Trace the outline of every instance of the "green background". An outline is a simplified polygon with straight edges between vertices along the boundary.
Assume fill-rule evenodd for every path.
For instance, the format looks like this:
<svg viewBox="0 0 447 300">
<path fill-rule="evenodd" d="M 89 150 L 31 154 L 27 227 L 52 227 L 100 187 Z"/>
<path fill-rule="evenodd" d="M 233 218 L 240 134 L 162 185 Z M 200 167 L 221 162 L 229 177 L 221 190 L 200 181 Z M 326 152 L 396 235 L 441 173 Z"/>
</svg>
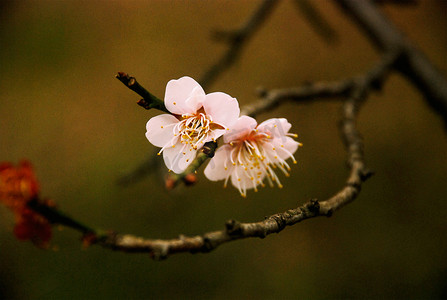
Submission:
<svg viewBox="0 0 447 300">
<path fill-rule="evenodd" d="M 260 1 L 1 1 L 0 20 L 0 160 L 17 162 L 23 158 L 31 159 L 41 183 L 41 194 L 55 200 L 62 210 L 91 226 L 155 238 L 173 238 L 180 234 L 191 235 L 222 229 L 226 220 L 232 218 L 246 222 L 261 221 L 264 216 L 296 207 L 311 198 L 327 199 L 342 187 L 347 176 L 344 151 L 337 127 L 340 116 L 340 103 L 336 101 L 289 104 L 259 116 L 258 122 L 274 116 L 288 118 L 304 147 L 298 150 L 291 178 L 282 178 L 284 189 L 266 188 L 243 199 L 233 187 L 222 189 L 223 183 L 208 182 L 201 173 L 194 187 L 165 192 L 158 171 L 129 187 L 116 186 L 116 179 L 149 158 L 156 151 L 145 138 L 145 124 L 157 111 L 146 111 L 135 104 L 140 98 L 114 78 L 117 71 L 128 72 L 155 95 L 162 97 L 167 81 L 187 75 L 197 79 L 224 53 L 226 46 L 211 39 L 213 29 L 233 29 L 241 26 Z M 366 162 L 376 173 L 364 186 L 358 199 L 329 218 L 311 219 L 264 239 L 248 239 L 226 244 L 207 254 L 177 254 L 162 262 L 152 261 L 148 255 L 120 253 L 94 246 L 82 251 L 79 233 L 69 229 L 55 230 L 52 246 L 58 250 L 40 250 L 30 243 L 17 241 L 12 234 L 14 217 L 6 208 L 0 207 L 0 299 L 146 299 L 155 298 L 242 299 L 413 298 L 445 298 L 447 270 L 447 198 L 447 141 L 441 118 L 429 108 L 418 90 L 397 74 L 393 74 L 381 92 L 370 97 L 359 116 L 359 128 L 364 137 Z M 296 86 L 308 81 L 333 80 L 349 77 L 367 71 L 380 58 L 367 39 L 331 1 L 312 1 L 338 34 L 338 42 L 329 44 L 316 34 L 292 1 L 281 1 L 271 16 L 248 44 L 238 62 L 220 77 L 206 92 L 223 91 L 237 98 L 242 106 L 256 100 L 255 87 L 276 88 Z M 401 30 L 446 74 L 447 70 L 446 1 L 427 1 L 414 5 L 386 5 L 381 8 Z"/>
</svg>

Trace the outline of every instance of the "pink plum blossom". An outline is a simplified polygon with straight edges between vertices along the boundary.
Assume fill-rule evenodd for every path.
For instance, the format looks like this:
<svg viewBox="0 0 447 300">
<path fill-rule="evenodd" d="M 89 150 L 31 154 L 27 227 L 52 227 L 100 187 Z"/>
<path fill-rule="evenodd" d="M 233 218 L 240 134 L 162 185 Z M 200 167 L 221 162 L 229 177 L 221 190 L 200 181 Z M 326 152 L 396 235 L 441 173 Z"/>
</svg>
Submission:
<svg viewBox="0 0 447 300">
<path fill-rule="evenodd" d="M 176 80 L 172 80 L 167 83 L 164 101 L 166 108 L 173 114 L 164 114 L 153 117 L 147 122 L 146 129 L 147 129 L 146 136 L 150 143 L 161 148 L 159 154 L 163 153 L 164 162 L 168 168 L 176 173 L 182 173 L 196 156 L 196 152 L 207 142 L 214 141 L 221 136 L 237 121 L 240 112 L 239 105 L 236 99 L 222 92 L 217 92 L 206 94 L 200 85 L 192 78 L 186 76 Z"/>
<path fill-rule="evenodd" d="M 291 125 L 285 118 L 275 118 L 267 120 L 258 125 L 255 119 L 247 116 L 241 116 L 238 120 L 223 137 L 225 144 L 218 149 L 206 168 L 204 172 L 207 178 L 211 180 L 216 181 L 225 179 L 225 187 L 230 177 L 232 183 L 245 198 L 247 189 L 253 189 L 257 191 L 257 185 L 265 186 L 263 182 L 266 178 L 271 187 L 275 181 L 280 189 L 282 186 L 274 169 L 278 169 L 288 176 L 289 176 L 290 167 L 286 161 L 288 158 L 292 158 L 293 162 L 296 163 L 293 154 L 301 144 L 292 138 L 298 136 L 287 132 L 291 129 Z"/>
</svg>

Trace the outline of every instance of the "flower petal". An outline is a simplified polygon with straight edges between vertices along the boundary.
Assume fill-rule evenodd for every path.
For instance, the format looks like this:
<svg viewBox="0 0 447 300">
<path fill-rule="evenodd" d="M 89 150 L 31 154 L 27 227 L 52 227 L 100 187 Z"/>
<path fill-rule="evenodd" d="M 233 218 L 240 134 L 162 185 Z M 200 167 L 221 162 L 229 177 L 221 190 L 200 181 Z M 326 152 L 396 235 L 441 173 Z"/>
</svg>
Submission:
<svg viewBox="0 0 447 300">
<path fill-rule="evenodd" d="M 292 138 L 290 137 L 284 136 L 282 137 L 273 139 L 272 142 L 276 150 L 276 152 L 281 159 L 286 160 L 287 158 L 291 158 L 291 154 L 293 155 L 296 151 L 298 148 L 300 143 L 296 141 Z"/>
<path fill-rule="evenodd" d="M 231 146 L 227 145 L 223 145 L 216 150 L 214 157 L 210 161 L 204 171 L 205 176 L 210 180 L 215 181 L 221 180 L 226 178 L 230 175 L 230 171 L 233 167 L 231 163 L 228 163 L 228 158 L 230 154 Z"/>
<path fill-rule="evenodd" d="M 281 136 L 285 136 L 288 132 L 290 129 L 292 125 L 284 118 L 273 118 L 265 121 L 260 124 L 257 128 L 259 131 L 267 133 L 272 136 L 280 137 Z"/>
<path fill-rule="evenodd" d="M 191 163 L 195 157 L 197 150 L 194 150 L 190 145 L 186 145 L 179 143 L 173 145 L 176 147 L 168 147 L 163 150 L 163 155 L 164 161 L 168 169 L 169 169 L 178 174 L 183 172 Z"/>
<path fill-rule="evenodd" d="M 171 80 L 167 83 L 165 94 L 164 103 L 167 109 L 174 114 L 182 115 L 183 114 L 191 114 L 196 112 L 198 108 L 200 108 L 202 104 L 201 102 L 204 101 L 205 93 L 201 86 L 192 78 L 187 76 L 185 76 L 177 80 Z"/>
<path fill-rule="evenodd" d="M 238 188 L 239 192 L 244 196 L 246 196 L 246 190 L 254 188 L 259 184 L 255 183 L 257 182 L 256 178 L 245 171 L 245 167 L 240 165 L 234 167 L 232 173 L 231 177 L 231 181 L 234 187 Z"/>
<path fill-rule="evenodd" d="M 213 122 L 227 127 L 231 127 L 237 120 L 239 116 L 240 112 L 238 101 L 234 98 L 224 93 L 220 92 L 214 92 L 206 95 L 203 105 L 206 114 L 212 117 Z"/>
<path fill-rule="evenodd" d="M 224 142 L 227 143 L 239 139 L 241 139 L 250 133 L 256 127 L 257 123 L 255 119 L 251 117 L 247 116 L 242 116 L 238 118 L 238 119 L 230 128 L 230 129 L 224 136 Z"/>
<path fill-rule="evenodd" d="M 186 106 L 192 111 L 189 113 L 194 113 L 202 107 L 205 100 L 205 94 L 201 86 L 196 86 L 193 90 L 188 98 L 185 102 Z"/>
<path fill-rule="evenodd" d="M 158 147 L 163 147 L 170 143 L 174 137 L 173 127 L 180 121 L 172 115 L 167 114 L 163 114 L 154 117 L 149 120 L 146 125 L 146 136 L 150 143 Z"/>
</svg>

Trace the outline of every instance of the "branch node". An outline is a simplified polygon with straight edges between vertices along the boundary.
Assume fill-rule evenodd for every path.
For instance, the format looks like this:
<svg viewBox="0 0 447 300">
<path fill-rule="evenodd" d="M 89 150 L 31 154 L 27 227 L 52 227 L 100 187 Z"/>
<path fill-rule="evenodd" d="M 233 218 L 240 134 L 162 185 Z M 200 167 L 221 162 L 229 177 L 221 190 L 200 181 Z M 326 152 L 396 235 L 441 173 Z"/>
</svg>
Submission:
<svg viewBox="0 0 447 300">
<path fill-rule="evenodd" d="M 258 97 L 263 98 L 265 98 L 268 94 L 268 90 L 264 87 L 263 86 L 259 86 L 255 89 L 255 93 Z"/>
<path fill-rule="evenodd" d="M 315 199 L 311 199 L 305 206 L 311 213 L 318 214 L 320 209 L 320 205 L 318 200 L 314 198 Z"/>
<path fill-rule="evenodd" d="M 233 219 L 226 221 L 225 225 L 226 229 L 226 231 L 230 236 L 241 235 L 242 233 L 242 229 L 241 224 L 240 222 Z"/>
<path fill-rule="evenodd" d="M 277 214 L 270 217 L 271 219 L 275 220 L 278 226 L 278 232 L 282 231 L 286 226 L 286 221 L 283 215 L 281 214 Z M 266 236 L 264 235 L 262 238 L 263 238 Z"/>
<path fill-rule="evenodd" d="M 151 258 L 157 261 L 161 261 L 167 259 L 169 251 L 169 245 L 165 243 L 164 243 L 159 246 L 159 247 L 155 249 L 151 252 L 150 253 Z"/>
<path fill-rule="evenodd" d="M 216 148 L 217 148 L 217 143 L 215 142 L 207 142 L 203 147 L 201 151 L 206 155 L 208 156 L 206 157 L 212 158 L 214 156 Z"/>
<path fill-rule="evenodd" d="M 373 175 L 375 174 L 375 172 L 369 169 L 365 169 L 360 172 L 360 177 L 362 181 L 366 181 L 368 179 Z"/>
<path fill-rule="evenodd" d="M 184 182 L 186 186 L 190 186 L 195 184 L 197 181 L 197 177 L 194 173 L 190 173 L 188 174 L 183 178 L 183 182 Z"/>
<path fill-rule="evenodd" d="M 146 109 L 147 110 L 151 109 L 150 105 L 151 104 L 144 99 L 142 99 L 138 101 L 137 104 L 142 107 Z"/>
<path fill-rule="evenodd" d="M 210 238 L 205 236 L 203 238 L 203 245 L 201 249 L 201 253 L 202 252 L 206 253 L 212 251 L 215 247 L 212 242 Z"/>
</svg>

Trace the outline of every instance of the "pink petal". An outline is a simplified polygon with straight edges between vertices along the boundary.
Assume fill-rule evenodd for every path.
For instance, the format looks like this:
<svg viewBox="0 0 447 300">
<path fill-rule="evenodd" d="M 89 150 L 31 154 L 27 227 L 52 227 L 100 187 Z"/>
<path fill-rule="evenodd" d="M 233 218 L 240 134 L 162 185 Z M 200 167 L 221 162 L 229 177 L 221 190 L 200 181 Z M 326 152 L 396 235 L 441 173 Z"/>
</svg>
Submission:
<svg viewBox="0 0 447 300">
<path fill-rule="evenodd" d="M 164 102 L 167 109 L 174 114 L 182 115 L 183 114 L 191 114 L 196 112 L 198 108 L 202 107 L 202 102 L 204 101 L 205 93 L 202 88 L 195 80 L 190 77 L 185 76 L 177 80 L 170 80 L 166 87 Z"/>
<path fill-rule="evenodd" d="M 195 157 L 197 150 L 195 150 L 189 145 L 185 146 L 184 144 L 178 143 L 173 147 L 168 147 L 163 150 L 163 156 L 165 164 L 167 168 L 174 172 L 178 174 L 183 172 L 191 163 Z"/>
<path fill-rule="evenodd" d="M 298 148 L 299 146 L 299 142 L 295 141 L 293 138 L 285 136 L 281 136 L 283 137 L 275 138 L 273 139 L 272 144 L 274 145 L 276 152 L 281 159 L 286 160 L 286 159 L 291 157 L 290 154 L 294 154 Z"/>
<path fill-rule="evenodd" d="M 185 102 L 186 106 L 190 109 L 191 109 L 191 113 L 193 113 L 200 109 L 203 105 L 203 103 L 205 100 L 205 94 L 201 86 L 196 86 L 193 90 L 188 98 Z"/>
<path fill-rule="evenodd" d="M 227 178 L 233 166 L 228 159 L 230 154 L 231 146 L 227 145 L 222 145 L 224 146 L 219 147 L 215 153 L 214 157 L 212 158 L 207 166 L 204 171 L 205 176 L 210 180 L 215 181 L 221 180 Z M 224 168 L 227 167 L 227 170 Z"/>
<path fill-rule="evenodd" d="M 214 92 L 206 95 L 203 105 L 206 114 L 212 117 L 213 122 L 227 127 L 231 127 L 237 120 L 239 116 L 240 112 L 238 101 L 230 96 L 224 93 L 220 92 Z"/>
<path fill-rule="evenodd" d="M 206 142 L 215 140 L 227 132 L 228 132 L 227 130 L 223 129 L 215 129 L 208 133 L 207 139 L 206 137 Z"/>
<path fill-rule="evenodd" d="M 286 135 L 290 129 L 292 125 L 284 118 L 273 118 L 265 121 L 260 124 L 257 128 L 259 131 L 267 133 L 272 136 L 276 136 L 277 137 Z"/>
<path fill-rule="evenodd" d="M 163 147 L 172 141 L 174 137 L 173 128 L 179 121 L 178 119 L 171 115 L 167 114 L 163 114 L 154 117 L 149 120 L 146 125 L 146 136 L 150 143 L 158 147 Z"/>
<path fill-rule="evenodd" d="M 231 181 L 234 187 L 235 187 L 241 190 L 240 191 L 244 192 L 248 189 L 251 189 L 257 186 L 257 179 L 252 180 L 248 173 L 246 172 L 244 167 L 239 165 L 235 167 L 234 168 L 231 177 Z"/>
<path fill-rule="evenodd" d="M 224 143 L 228 143 L 235 140 L 241 139 L 251 132 L 256 126 L 257 124 L 256 120 L 254 118 L 247 116 L 240 116 L 233 126 L 230 127 L 230 130 L 225 133 L 224 138 Z"/>
</svg>

